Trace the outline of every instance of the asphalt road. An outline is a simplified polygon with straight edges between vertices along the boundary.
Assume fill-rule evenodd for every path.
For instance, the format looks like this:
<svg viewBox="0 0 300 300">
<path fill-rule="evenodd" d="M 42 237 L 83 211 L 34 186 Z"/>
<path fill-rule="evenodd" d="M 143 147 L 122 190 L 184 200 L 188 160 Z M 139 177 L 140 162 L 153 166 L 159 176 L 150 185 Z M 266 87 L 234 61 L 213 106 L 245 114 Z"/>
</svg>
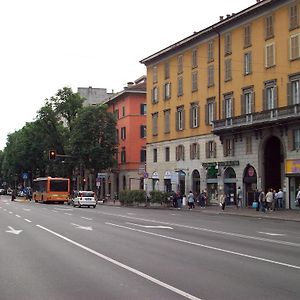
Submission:
<svg viewBox="0 0 300 300">
<path fill-rule="evenodd" d="M 300 299 L 300 223 L 296 222 L 222 215 L 213 215 L 203 212 L 100 206 L 96 208 L 75 208 L 65 205 L 55 205 L 37 204 L 33 202 L 11 202 L 8 196 L 0 196 L 0 300 L 29 300 L 124 299 L 133 300 L 156 299 Z"/>
</svg>

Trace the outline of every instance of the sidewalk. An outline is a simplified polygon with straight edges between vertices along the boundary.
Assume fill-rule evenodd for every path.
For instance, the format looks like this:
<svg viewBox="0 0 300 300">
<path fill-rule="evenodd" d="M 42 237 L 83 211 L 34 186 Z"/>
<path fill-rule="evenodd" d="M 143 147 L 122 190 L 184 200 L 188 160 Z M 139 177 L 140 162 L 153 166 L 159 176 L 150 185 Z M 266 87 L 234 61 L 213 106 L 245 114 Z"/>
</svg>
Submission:
<svg viewBox="0 0 300 300">
<path fill-rule="evenodd" d="M 300 210 L 291 210 L 287 209 L 276 211 L 269 211 L 265 213 L 262 212 L 252 208 L 241 208 L 237 209 L 236 206 L 226 206 L 224 211 L 222 211 L 221 207 L 217 206 L 208 206 L 204 208 L 199 208 L 201 207 L 197 206 L 192 211 L 201 213 L 219 215 L 232 215 L 257 218 L 273 219 L 291 221 L 296 221 L 300 222 Z M 162 205 L 153 205 L 147 209 L 163 209 L 178 210 L 177 208 L 161 206 Z M 112 200 L 99 205 L 121 206 L 120 205 L 119 201 L 115 201 L 115 204 Z M 182 208 L 182 210 L 188 210 L 188 206 Z M 146 208 L 141 205 L 140 208 Z M 132 206 L 135 208 L 138 206 Z"/>
</svg>

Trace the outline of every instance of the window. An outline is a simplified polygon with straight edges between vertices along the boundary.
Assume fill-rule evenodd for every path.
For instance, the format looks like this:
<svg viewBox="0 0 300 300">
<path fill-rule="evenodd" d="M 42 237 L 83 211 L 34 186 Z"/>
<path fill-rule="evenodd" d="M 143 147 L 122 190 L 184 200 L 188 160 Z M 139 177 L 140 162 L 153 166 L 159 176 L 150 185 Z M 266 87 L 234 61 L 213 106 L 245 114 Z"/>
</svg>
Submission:
<svg viewBox="0 0 300 300">
<path fill-rule="evenodd" d="M 263 93 L 263 98 L 264 96 L 263 103 L 263 110 L 271 110 L 275 108 L 277 108 L 277 90 L 276 81 L 274 80 L 266 82 L 265 83 L 265 87 Z"/>
<path fill-rule="evenodd" d="M 157 83 L 158 81 L 157 66 L 154 66 L 152 70 L 153 74 L 153 83 Z"/>
<path fill-rule="evenodd" d="M 232 74 L 231 59 L 226 59 L 225 62 L 225 81 L 229 81 L 232 80 Z"/>
<path fill-rule="evenodd" d="M 176 130 L 179 131 L 184 130 L 184 107 L 182 106 L 178 107 L 177 106 L 176 117 Z"/>
<path fill-rule="evenodd" d="M 176 147 L 176 161 L 185 160 L 185 150 L 183 145 L 180 145 Z"/>
<path fill-rule="evenodd" d="M 250 114 L 255 112 L 255 95 L 253 91 L 253 88 L 248 88 L 243 90 L 243 94 L 241 98 L 241 104 L 242 114 Z"/>
<path fill-rule="evenodd" d="M 216 114 L 215 103 L 215 98 L 213 97 L 214 98 L 210 98 L 207 100 L 206 109 L 206 125 L 212 125 L 212 123 L 215 119 Z"/>
<path fill-rule="evenodd" d="M 152 88 L 152 98 L 151 96 L 152 100 L 152 103 L 158 103 L 159 99 L 158 98 L 158 87 L 156 86 Z"/>
<path fill-rule="evenodd" d="M 291 105 L 300 104 L 300 73 L 299 75 L 295 75 L 290 77 L 290 81 L 288 84 L 288 105 Z"/>
<path fill-rule="evenodd" d="M 122 127 L 121 130 L 121 139 L 124 140 L 126 139 L 126 127 Z"/>
<path fill-rule="evenodd" d="M 194 143 L 190 145 L 190 158 L 191 160 L 200 159 L 200 145 L 198 143 Z"/>
<path fill-rule="evenodd" d="M 165 83 L 164 86 L 164 100 L 167 100 L 171 98 L 171 83 L 169 82 L 167 83 Z"/>
<path fill-rule="evenodd" d="M 229 139 L 225 139 L 223 143 L 224 155 L 225 157 L 229 156 L 233 156 L 234 154 L 234 141 L 235 140 L 227 138 Z"/>
<path fill-rule="evenodd" d="M 179 55 L 177 59 L 177 70 L 178 74 L 184 73 L 183 72 L 183 55 Z"/>
<path fill-rule="evenodd" d="M 265 17 L 265 38 L 266 40 L 274 37 L 274 29 L 273 24 L 274 22 L 273 17 L 272 15 Z"/>
<path fill-rule="evenodd" d="M 300 150 L 300 129 L 295 129 L 293 132 L 294 148 L 296 150 Z"/>
<path fill-rule="evenodd" d="M 122 147 L 121 154 L 121 162 L 122 164 L 126 163 L 126 152 L 125 147 Z"/>
<path fill-rule="evenodd" d="M 300 56 L 300 34 L 297 34 L 290 37 L 290 60 L 298 59 Z"/>
<path fill-rule="evenodd" d="M 146 115 L 147 113 L 147 104 L 144 103 L 140 105 L 140 114 L 142 115 Z"/>
<path fill-rule="evenodd" d="M 169 79 L 170 77 L 170 66 L 169 62 L 166 62 L 164 66 L 164 75 L 165 79 Z"/>
<path fill-rule="evenodd" d="M 146 149 L 141 149 L 140 152 L 140 162 L 146 162 Z"/>
<path fill-rule="evenodd" d="M 268 68 L 275 66 L 275 44 L 273 43 L 269 44 L 268 43 L 265 47 L 265 67 Z"/>
<path fill-rule="evenodd" d="M 199 111 L 199 107 L 198 103 L 191 103 L 190 112 L 190 126 L 191 128 L 195 128 L 199 127 L 199 115 L 200 115 Z"/>
<path fill-rule="evenodd" d="M 228 119 L 233 117 L 233 94 L 231 93 L 224 95 L 223 106 L 223 113 L 224 111 L 223 118 L 224 118 Z"/>
<path fill-rule="evenodd" d="M 153 113 L 152 116 L 152 135 L 157 135 L 158 133 L 158 113 Z"/>
<path fill-rule="evenodd" d="M 244 29 L 244 48 L 246 48 L 250 46 L 251 46 L 251 27 L 249 24 L 245 26 Z"/>
<path fill-rule="evenodd" d="M 119 109 L 115 109 L 114 112 L 114 114 L 117 120 L 119 119 Z"/>
<path fill-rule="evenodd" d="M 153 151 L 153 162 L 157 162 L 157 148 L 154 148 Z"/>
<path fill-rule="evenodd" d="M 146 125 L 141 125 L 140 128 L 140 138 L 146 138 Z"/>
<path fill-rule="evenodd" d="M 170 109 L 168 109 L 164 111 L 164 133 L 170 133 Z"/>
<path fill-rule="evenodd" d="M 178 88 L 177 92 L 177 95 L 180 96 L 184 95 L 183 94 L 183 77 L 181 76 L 179 78 L 178 76 L 177 84 L 178 82 L 177 90 Z"/>
<path fill-rule="evenodd" d="M 216 158 L 216 142 L 214 141 L 210 141 L 206 143 L 206 158 Z"/>
<path fill-rule="evenodd" d="M 226 35 L 225 33 L 224 40 L 224 52 L 225 56 L 228 55 L 232 54 L 232 40 L 231 33 L 227 33 Z"/>
<path fill-rule="evenodd" d="M 198 90 L 198 73 L 199 72 L 195 71 L 193 72 L 192 73 L 192 92 L 194 92 Z"/>
<path fill-rule="evenodd" d="M 290 28 L 288 29 L 292 30 L 298 27 L 299 25 L 299 16 L 298 5 L 296 4 L 290 7 L 289 8 L 289 18 Z"/>
<path fill-rule="evenodd" d="M 170 149 L 171 148 L 167 147 L 165 149 L 165 161 L 170 161 Z"/>
<path fill-rule="evenodd" d="M 196 68 L 198 67 L 197 56 L 197 49 L 193 49 L 192 54 L 192 68 Z"/>
<path fill-rule="evenodd" d="M 207 50 L 208 62 L 212 62 L 214 59 L 214 41 L 212 40 L 213 41 L 209 41 L 207 45 Z"/>
<path fill-rule="evenodd" d="M 210 87 L 214 86 L 214 67 L 215 66 L 211 65 L 209 66 L 208 67 L 208 87 Z"/>
<path fill-rule="evenodd" d="M 246 142 L 246 154 L 252 154 L 252 136 L 247 136 L 245 140 Z"/>
<path fill-rule="evenodd" d="M 246 52 L 248 53 L 244 53 L 244 75 L 248 75 L 252 73 L 252 53 L 250 52 Z"/>
<path fill-rule="evenodd" d="M 122 106 L 122 117 L 125 117 L 125 106 Z"/>
</svg>

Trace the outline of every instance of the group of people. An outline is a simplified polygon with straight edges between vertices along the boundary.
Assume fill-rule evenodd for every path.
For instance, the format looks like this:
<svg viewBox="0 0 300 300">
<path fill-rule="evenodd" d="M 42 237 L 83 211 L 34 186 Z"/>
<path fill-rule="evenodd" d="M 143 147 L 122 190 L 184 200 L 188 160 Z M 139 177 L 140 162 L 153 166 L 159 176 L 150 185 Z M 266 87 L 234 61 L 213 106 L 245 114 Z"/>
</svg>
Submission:
<svg viewBox="0 0 300 300">
<path fill-rule="evenodd" d="M 271 187 L 266 194 L 262 191 L 260 191 L 256 190 L 255 195 L 255 202 L 257 202 L 256 210 L 258 211 L 260 210 L 264 212 L 268 211 L 272 211 L 279 210 L 284 208 L 284 194 L 281 188 L 277 192 L 274 188 L 274 191 Z"/>
<path fill-rule="evenodd" d="M 207 202 L 207 195 L 206 191 L 202 190 L 201 194 L 195 195 L 191 190 L 187 196 L 185 195 L 181 195 L 179 191 L 177 193 L 173 193 L 171 199 L 172 197 L 172 201 L 173 207 L 180 209 L 183 206 L 188 205 L 189 209 L 191 209 L 195 208 L 196 202 L 200 207 L 204 208 L 206 206 Z"/>
</svg>

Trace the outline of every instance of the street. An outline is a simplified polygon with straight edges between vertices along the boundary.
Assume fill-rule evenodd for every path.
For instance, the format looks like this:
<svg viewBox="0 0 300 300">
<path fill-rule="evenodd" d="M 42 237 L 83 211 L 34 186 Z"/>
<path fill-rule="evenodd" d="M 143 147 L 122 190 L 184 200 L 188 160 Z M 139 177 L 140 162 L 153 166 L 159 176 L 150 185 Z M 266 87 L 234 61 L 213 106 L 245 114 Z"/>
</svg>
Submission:
<svg viewBox="0 0 300 300">
<path fill-rule="evenodd" d="M 299 299 L 300 295 L 300 222 L 253 218 L 225 215 L 212 215 L 201 212 L 161 209 L 128 208 L 124 207 L 99 205 L 95 208 L 76 208 L 66 205 L 49 205 L 25 201 L 11 202 L 9 196 L 0 196 L 0 238 L 1 242 L 0 275 L 1 300 L 27 300 L 122 299 L 137 300 L 150 299 Z"/>
</svg>

